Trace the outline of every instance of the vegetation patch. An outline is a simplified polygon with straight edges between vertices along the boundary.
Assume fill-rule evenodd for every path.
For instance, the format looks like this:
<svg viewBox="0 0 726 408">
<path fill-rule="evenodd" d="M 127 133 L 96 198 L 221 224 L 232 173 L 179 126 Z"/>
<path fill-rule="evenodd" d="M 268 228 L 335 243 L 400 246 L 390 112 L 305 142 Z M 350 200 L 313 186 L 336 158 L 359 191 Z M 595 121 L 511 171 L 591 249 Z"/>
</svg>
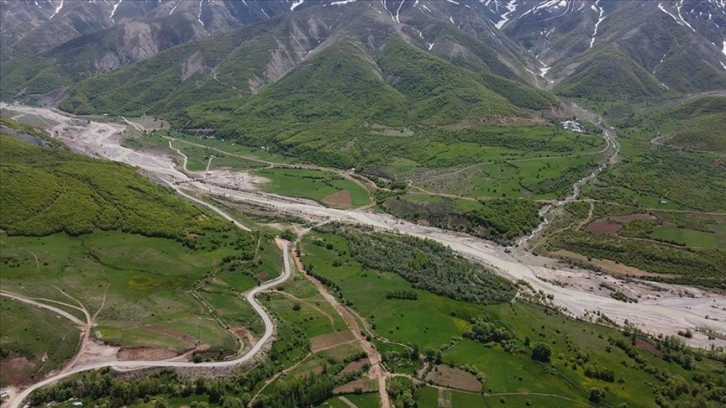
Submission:
<svg viewBox="0 0 726 408">
<path fill-rule="evenodd" d="M 72 323 L 64 318 L 59 318 L 54 312 L 25 304 L 3 297 L 0 303 L 0 312 L 2 316 L 2 323 L 0 327 L 0 388 L 12 385 L 24 385 L 40 379 L 49 372 L 56 369 L 72 357 L 79 343 L 79 335 L 78 328 Z M 9 287 L 3 284 L 3 289 Z"/>
<path fill-rule="evenodd" d="M 505 199 L 481 200 L 476 202 L 437 197 L 425 197 L 425 199 L 409 194 L 390 197 L 383 202 L 382 207 L 393 215 L 414 222 L 424 223 L 441 228 L 468 233 L 486 239 L 492 240 L 502 244 L 512 244 L 515 238 L 523 235 L 535 228 L 540 223 L 539 204 L 529 199 Z"/>
<path fill-rule="evenodd" d="M 310 199 L 322 202 L 336 193 L 341 194 L 334 197 L 337 201 L 341 200 L 346 193 L 338 193 L 345 190 L 350 198 L 350 204 L 356 206 L 369 204 L 369 197 L 366 190 L 354 182 L 333 173 L 318 170 L 302 169 L 275 168 L 255 171 L 254 174 L 266 178 L 270 181 L 261 186 L 267 192 Z"/>
<path fill-rule="evenodd" d="M 368 268 L 397 273 L 415 287 L 456 299 L 485 303 L 491 302 L 495 303 L 510 301 L 516 291 L 514 285 L 482 266 L 475 265 L 452 254 L 448 248 L 434 241 L 379 232 L 369 229 L 338 224 L 317 228 L 322 232 L 336 233 L 345 238 L 350 249 L 350 255 L 358 262 Z M 306 268 L 310 274 L 315 274 L 313 268 Z"/>
<path fill-rule="evenodd" d="M 482 388 L 482 384 L 475 375 L 461 369 L 444 365 L 437 365 L 426 375 L 426 380 L 446 387 L 474 392 L 480 392 Z"/>
<path fill-rule="evenodd" d="M 343 343 L 346 343 L 355 340 L 353 333 L 348 330 L 344 331 L 330 333 L 314 337 L 310 339 L 311 343 L 311 347 L 313 352 L 317 352 L 321 350 L 331 348 Z"/>
</svg>

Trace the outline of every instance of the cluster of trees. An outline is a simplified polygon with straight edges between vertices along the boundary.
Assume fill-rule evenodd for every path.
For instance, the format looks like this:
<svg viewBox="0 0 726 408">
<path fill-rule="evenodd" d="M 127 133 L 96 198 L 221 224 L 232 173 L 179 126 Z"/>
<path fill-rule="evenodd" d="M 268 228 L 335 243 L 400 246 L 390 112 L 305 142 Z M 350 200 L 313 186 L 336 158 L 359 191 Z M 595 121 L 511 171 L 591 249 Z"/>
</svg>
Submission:
<svg viewBox="0 0 726 408">
<path fill-rule="evenodd" d="M 432 240 L 426 240 L 408 236 L 377 232 L 370 229 L 340 225 L 325 225 L 318 229 L 323 232 L 338 234 L 348 239 L 351 257 L 367 268 L 397 273 L 417 288 L 455 299 L 484 303 L 497 303 L 510 301 L 516 293 L 515 285 L 482 266 L 474 264 L 456 255 L 448 248 Z"/>
<path fill-rule="evenodd" d="M 402 377 L 391 377 L 386 382 L 386 390 L 391 400 L 393 406 L 405 408 L 413 408 L 417 407 L 416 399 L 418 392 L 418 388 L 412 382 L 410 379 Z"/>
<path fill-rule="evenodd" d="M 228 379 L 207 379 L 200 377 L 194 381 L 182 378 L 172 370 L 163 370 L 137 380 L 131 381 L 114 376 L 108 369 L 84 373 L 72 379 L 65 380 L 52 387 L 36 390 L 30 397 L 30 402 L 33 406 L 57 402 L 63 402 L 75 397 L 87 398 L 97 402 L 105 402 L 110 406 L 133 405 L 155 399 L 157 407 L 166 406 L 164 397 L 179 398 L 206 395 L 208 403 L 227 408 L 241 408 L 250 405 L 252 392 L 256 385 L 280 369 L 264 362 L 243 375 L 236 376 Z M 303 377 L 294 377 L 276 385 L 275 393 L 262 395 L 252 402 L 252 406 L 257 408 L 268 407 L 315 406 L 332 396 L 332 390 L 339 383 L 333 376 L 326 374 Z"/>
<path fill-rule="evenodd" d="M 386 297 L 388 299 L 414 300 L 417 300 L 418 295 L 416 291 L 400 290 L 389 290 Z"/>
<path fill-rule="evenodd" d="M 321 375 L 311 375 L 300 378 L 296 377 L 285 381 L 275 387 L 275 392 L 270 394 L 261 394 L 252 404 L 252 408 L 269 408 L 303 407 L 316 406 L 332 396 L 332 392 L 336 385 L 335 379 L 331 376 L 326 374 Z"/>
<path fill-rule="evenodd" d="M 588 364 L 584 366 L 584 372 L 585 376 L 592 378 L 599 379 L 608 382 L 615 382 L 615 374 L 612 369 L 600 367 L 592 364 Z"/>
<path fill-rule="evenodd" d="M 0 170 L 3 182 L 0 186 L 0 198 L 3 211 L 0 212 L 0 228 L 6 230 L 9 235 L 43 236 L 60 232 L 78 236 L 97 230 L 116 230 L 148 236 L 174 239 L 193 249 L 212 249 L 229 244 L 249 255 L 254 249 L 254 241 L 251 235 L 242 232 L 229 223 L 213 215 L 200 216 L 203 212 L 178 197 L 171 189 L 153 184 L 131 167 L 117 163 L 99 160 L 75 154 L 56 146 L 34 146 L 3 135 L 0 156 L 3 165 Z"/>
<path fill-rule="evenodd" d="M 616 338 L 608 337 L 609 343 L 623 350 L 630 359 L 635 363 L 635 367 L 653 375 L 660 382 L 652 384 L 656 397 L 655 403 L 660 407 L 679 406 L 697 406 L 702 407 L 721 406 L 726 404 L 726 378 L 723 367 L 710 372 L 696 371 L 694 360 L 699 361 L 705 358 L 724 363 L 726 355 L 722 352 L 716 355 L 700 350 L 687 347 L 682 340 L 674 336 L 666 336 L 656 342 L 664 360 L 677 363 L 687 370 L 693 372 L 691 381 L 686 380 L 683 376 L 673 374 L 666 368 L 659 368 L 651 364 L 641 355 L 636 346 L 638 331 L 627 326 L 621 337 Z M 623 362 L 626 367 L 633 363 Z"/>
<path fill-rule="evenodd" d="M 172 397 L 188 397 L 194 395 L 207 395 L 209 403 L 220 404 L 224 402 L 225 395 L 234 394 L 246 404 L 249 400 L 250 383 L 240 378 L 234 381 L 216 380 L 208 380 L 200 377 L 195 381 L 183 379 L 171 370 L 160 371 L 135 381 L 129 381 L 113 376 L 109 369 L 84 373 L 73 379 L 65 380 L 52 387 L 39 389 L 30 395 L 30 403 L 34 406 L 54 402 L 66 401 L 71 398 L 80 396 L 97 401 L 106 401 L 112 406 L 118 406 L 129 405 L 158 396 L 164 395 Z M 259 377 L 253 371 L 253 378 Z"/>
<path fill-rule="evenodd" d="M 399 196 L 389 198 L 384 201 L 383 208 L 395 216 L 413 221 L 421 219 L 425 220 L 430 224 L 440 228 L 461 231 L 506 245 L 512 244 L 515 237 L 524 235 L 536 227 L 540 221 L 538 212 L 539 206 L 535 201 L 526 199 L 502 199 L 481 201 L 479 206 L 474 209 L 461 209 L 454 200 L 446 198 L 437 201 L 423 202 L 411 201 Z"/>
<path fill-rule="evenodd" d="M 473 319 L 471 328 L 463 332 L 463 336 L 474 340 L 483 343 L 495 342 L 499 343 L 507 341 L 513 337 L 510 331 L 502 327 L 499 327 L 492 323 L 483 319 Z"/>
</svg>

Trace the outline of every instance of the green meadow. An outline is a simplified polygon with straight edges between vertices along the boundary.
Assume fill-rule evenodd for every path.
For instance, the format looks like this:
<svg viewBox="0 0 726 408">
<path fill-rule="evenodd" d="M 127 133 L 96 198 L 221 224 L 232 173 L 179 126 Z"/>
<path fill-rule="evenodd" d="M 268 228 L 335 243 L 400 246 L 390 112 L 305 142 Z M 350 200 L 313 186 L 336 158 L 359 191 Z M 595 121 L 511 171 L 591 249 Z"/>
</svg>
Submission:
<svg viewBox="0 0 726 408">
<path fill-rule="evenodd" d="M 323 202 L 326 197 L 339 191 L 346 190 L 350 192 L 352 206 L 368 205 L 370 201 L 368 193 L 365 189 L 356 183 L 334 173 L 317 170 L 307 169 L 273 168 L 254 171 L 254 174 L 270 180 L 261 186 L 266 192 L 296 197 L 306 198 Z"/>
<path fill-rule="evenodd" d="M 539 406 L 583 406 L 590 402 L 592 388 L 603 391 L 603 401 L 613 406 L 625 402 L 634 406 L 647 406 L 661 396 L 673 378 L 693 379 L 701 375 L 716 376 L 718 363 L 705 361 L 686 368 L 666 361 L 649 352 L 618 345 L 632 342 L 630 337 L 613 328 L 567 317 L 540 305 L 519 301 L 495 304 L 481 304 L 459 301 L 418 289 L 396 273 L 366 268 L 350 256 L 352 249 L 344 238 L 334 233 L 315 233 L 305 238 L 303 248 L 305 265 L 327 281 L 343 301 L 367 319 L 377 335 L 394 341 L 416 346 L 421 350 L 439 350 L 443 364 L 475 371 L 483 378 L 484 397 L 455 391 L 451 397 L 457 407 L 476 402 L 482 406 L 519 406 L 528 399 Z M 509 333 L 512 339 L 505 342 L 491 341 L 482 343 L 467 337 L 467 330 L 472 329 L 475 319 L 481 319 Z M 547 344 L 551 350 L 550 363 L 543 363 L 530 358 L 530 348 L 537 343 Z M 385 294 L 398 290 L 417 291 L 416 300 L 390 299 Z M 431 393 L 424 388 L 414 390 L 422 393 L 420 401 L 431 400 Z M 604 322 L 608 319 L 604 316 L 592 316 Z M 392 355 L 384 351 L 384 360 Z M 321 239 L 326 245 L 315 244 Z M 600 372 L 612 373 L 601 377 Z"/>
</svg>

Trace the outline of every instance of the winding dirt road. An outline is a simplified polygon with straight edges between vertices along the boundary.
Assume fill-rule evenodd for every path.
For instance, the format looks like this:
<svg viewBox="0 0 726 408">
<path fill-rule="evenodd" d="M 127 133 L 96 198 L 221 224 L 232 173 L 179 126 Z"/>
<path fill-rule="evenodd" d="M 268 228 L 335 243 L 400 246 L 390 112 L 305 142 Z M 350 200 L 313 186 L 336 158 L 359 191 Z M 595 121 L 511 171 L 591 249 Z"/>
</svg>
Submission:
<svg viewBox="0 0 726 408">
<path fill-rule="evenodd" d="M 251 304 L 253 308 L 261 317 L 265 326 L 265 332 L 258 342 L 245 354 L 235 359 L 226 361 L 197 363 L 173 361 L 118 361 L 97 363 L 80 366 L 67 370 L 36 383 L 25 389 L 7 402 L 6 407 L 11 408 L 22 408 L 23 401 L 35 390 L 54 383 L 69 376 L 86 371 L 107 367 L 125 369 L 136 369 L 158 367 L 180 368 L 199 367 L 218 368 L 231 367 L 252 361 L 273 337 L 275 327 L 271 317 L 256 299 L 256 295 L 284 282 L 290 277 L 292 272 L 289 251 L 289 242 L 279 240 L 283 253 L 284 271 L 279 277 L 256 287 L 246 293 L 245 298 Z M 49 309 L 67 318 L 80 325 L 86 324 L 63 310 L 2 291 L 3 296 L 11 297 L 24 302 Z"/>
</svg>

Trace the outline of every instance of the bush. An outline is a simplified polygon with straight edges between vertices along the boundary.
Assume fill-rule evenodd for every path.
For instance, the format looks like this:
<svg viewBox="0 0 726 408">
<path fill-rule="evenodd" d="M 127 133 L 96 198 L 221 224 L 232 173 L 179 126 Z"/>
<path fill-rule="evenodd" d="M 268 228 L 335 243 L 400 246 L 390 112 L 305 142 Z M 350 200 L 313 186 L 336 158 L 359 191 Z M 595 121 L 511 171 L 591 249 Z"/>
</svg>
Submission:
<svg viewBox="0 0 726 408">
<path fill-rule="evenodd" d="M 541 343 L 537 343 L 533 349 L 531 355 L 532 360 L 548 363 L 550 362 L 551 352 L 551 347 L 547 344 Z"/>
</svg>

